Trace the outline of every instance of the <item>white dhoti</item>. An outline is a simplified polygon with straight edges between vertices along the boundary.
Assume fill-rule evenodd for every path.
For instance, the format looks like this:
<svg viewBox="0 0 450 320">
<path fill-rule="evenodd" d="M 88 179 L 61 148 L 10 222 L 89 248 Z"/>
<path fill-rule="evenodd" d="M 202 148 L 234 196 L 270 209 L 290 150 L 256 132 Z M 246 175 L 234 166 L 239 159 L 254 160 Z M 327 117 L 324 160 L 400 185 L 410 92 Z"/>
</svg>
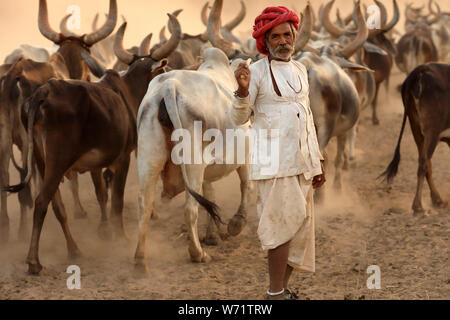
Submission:
<svg viewBox="0 0 450 320">
<path fill-rule="evenodd" d="M 258 234 L 263 250 L 268 250 L 273 249 L 291 240 L 289 250 L 288 263 L 295 271 L 310 272 L 315 272 L 315 245 L 313 195 L 312 180 L 306 180 L 303 174 L 296 176 L 286 177 L 263 180 L 256 180 L 258 192 L 257 203 L 257 211 L 259 219 Z"/>
</svg>

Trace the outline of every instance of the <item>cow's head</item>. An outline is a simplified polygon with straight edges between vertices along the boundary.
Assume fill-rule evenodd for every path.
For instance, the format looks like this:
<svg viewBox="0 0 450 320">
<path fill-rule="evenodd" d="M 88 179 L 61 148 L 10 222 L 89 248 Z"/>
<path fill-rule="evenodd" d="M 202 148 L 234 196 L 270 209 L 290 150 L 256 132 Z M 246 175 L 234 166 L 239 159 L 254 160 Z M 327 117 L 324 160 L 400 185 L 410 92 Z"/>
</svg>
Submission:
<svg viewBox="0 0 450 320">
<path fill-rule="evenodd" d="M 87 80 L 89 79 L 87 67 L 81 56 L 82 52 L 90 52 L 90 47 L 96 43 L 108 37 L 113 31 L 116 25 L 117 17 L 117 0 L 110 0 L 110 7 L 107 21 L 105 23 L 100 29 L 89 34 L 79 36 L 72 34 L 67 35 L 63 33 L 56 33 L 50 26 L 48 17 L 47 0 L 39 0 L 39 16 L 38 21 L 39 29 L 42 35 L 59 46 L 58 52 L 63 56 L 69 70 L 70 78 L 75 79 Z"/>
</svg>

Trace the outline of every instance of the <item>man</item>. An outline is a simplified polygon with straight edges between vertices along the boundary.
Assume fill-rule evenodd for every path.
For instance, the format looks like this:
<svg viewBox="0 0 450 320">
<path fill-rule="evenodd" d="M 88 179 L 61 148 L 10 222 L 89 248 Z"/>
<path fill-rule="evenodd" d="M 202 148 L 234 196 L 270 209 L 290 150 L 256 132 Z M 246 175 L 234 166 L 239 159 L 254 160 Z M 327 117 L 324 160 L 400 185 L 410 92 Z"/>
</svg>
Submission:
<svg viewBox="0 0 450 320">
<path fill-rule="evenodd" d="M 239 87 L 235 94 L 235 100 L 231 115 L 237 125 L 247 122 L 253 110 L 254 116 L 252 127 L 255 133 L 251 149 L 250 180 L 255 180 L 258 192 L 257 210 L 259 218 L 258 235 L 264 250 L 268 250 L 268 258 L 270 285 L 266 299 L 295 299 L 296 295 L 288 290 L 288 282 L 293 270 L 304 272 L 315 272 L 315 259 L 313 201 L 313 188 L 319 188 L 326 182 L 323 167 L 323 158 L 320 152 L 312 114 L 310 109 L 308 77 L 306 68 L 300 63 L 291 59 L 294 51 L 299 23 L 299 16 L 285 7 L 267 7 L 255 21 L 253 36 L 256 40 L 258 51 L 267 56 L 249 67 L 244 63 L 239 66 L 235 73 Z M 260 155 L 266 153 L 267 145 L 271 146 L 271 161 L 277 161 L 275 171 L 268 170 L 261 162 Z"/>
</svg>

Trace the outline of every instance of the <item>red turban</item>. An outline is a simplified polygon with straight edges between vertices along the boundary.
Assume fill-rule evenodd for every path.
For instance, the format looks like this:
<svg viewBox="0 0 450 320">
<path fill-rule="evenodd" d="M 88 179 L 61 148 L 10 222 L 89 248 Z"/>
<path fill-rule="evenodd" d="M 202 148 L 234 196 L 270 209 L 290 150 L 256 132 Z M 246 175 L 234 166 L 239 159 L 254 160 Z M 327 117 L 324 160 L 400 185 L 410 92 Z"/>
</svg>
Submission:
<svg viewBox="0 0 450 320">
<path fill-rule="evenodd" d="M 252 35 L 256 40 L 257 48 L 260 53 L 265 55 L 269 55 L 268 49 L 267 49 L 265 41 L 265 36 L 266 32 L 279 25 L 285 22 L 292 22 L 297 31 L 299 27 L 300 19 L 296 13 L 283 6 L 279 6 L 277 7 L 268 7 L 255 19 L 255 23 L 253 27 L 254 31 Z"/>
</svg>

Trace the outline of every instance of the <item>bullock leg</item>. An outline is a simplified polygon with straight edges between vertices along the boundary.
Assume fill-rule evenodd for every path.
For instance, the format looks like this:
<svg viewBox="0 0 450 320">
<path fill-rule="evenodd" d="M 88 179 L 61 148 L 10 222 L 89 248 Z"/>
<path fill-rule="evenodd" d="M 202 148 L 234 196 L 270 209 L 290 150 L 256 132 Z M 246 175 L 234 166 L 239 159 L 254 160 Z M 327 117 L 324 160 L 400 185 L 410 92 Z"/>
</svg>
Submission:
<svg viewBox="0 0 450 320">
<path fill-rule="evenodd" d="M 250 186 L 251 182 L 248 180 L 249 174 L 249 166 L 244 165 L 238 168 L 237 171 L 239 175 L 240 181 L 241 198 L 241 202 L 237 212 L 229 222 L 228 225 L 228 233 L 233 236 L 236 236 L 241 233 L 247 222 L 247 211 L 248 203 L 250 192 Z"/>
<path fill-rule="evenodd" d="M 188 228 L 189 238 L 189 252 L 192 262 L 209 262 L 211 259 L 207 253 L 202 249 L 198 235 L 198 204 L 194 197 L 188 192 L 186 192 L 185 215 L 186 224 Z M 189 184 L 193 191 L 200 193 L 202 188 L 202 182 L 203 180 L 205 167 L 202 165 L 186 165 L 186 173 Z"/>
<path fill-rule="evenodd" d="M 372 103 L 372 119 L 373 125 L 379 125 L 380 123 L 377 113 L 377 102 L 380 85 L 382 83 L 376 83 L 375 94 Z"/>
<path fill-rule="evenodd" d="M 9 163 L 10 159 L 11 147 L 12 142 L 10 133 L 4 130 L 4 126 L 1 126 L 0 132 L 2 140 L 0 146 L 0 183 L 2 187 L 9 185 Z M 8 242 L 9 238 L 9 219 L 7 211 L 7 192 L 1 191 L 0 199 L 1 203 L 0 214 L 0 244 Z"/>
<path fill-rule="evenodd" d="M 335 173 L 334 184 L 334 188 L 339 191 L 342 187 L 341 176 L 341 172 L 343 160 L 343 156 L 345 151 L 346 139 L 347 138 L 346 134 L 343 134 L 337 137 L 337 152 L 335 160 Z"/>
<path fill-rule="evenodd" d="M 357 133 L 357 129 L 359 122 L 359 118 L 358 120 L 353 127 L 349 130 L 348 134 L 349 148 L 348 156 L 347 157 L 347 153 L 344 152 L 344 162 L 343 169 L 346 170 L 350 167 L 350 168 L 354 168 L 356 167 L 355 154 L 355 146 Z"/>
<path fill-rule="evenodd" d="M 209 215 L 208 216 L 208 221 L 206 235 L 204 241 L 205 244 L 212 246 L 217 246 L 219 241 L 217 226 L 216 225 L 213 218 Z M 210 201 L 215 202 L 215 196 L 213 187 L 211 182 L 207 181 L 203 181 L 203 193 L 204 197 L 208 199 Z"/>
<path fill-rule="evenodd" d="M 78 173 L 74 172 L 73 171 L 72 176 L 72 177 L 69 181 L 72 195 L 74 203 L 74 215 L 75 219 L 83 219 L 87 217 L 87 214 L 83 207 L 82 207 L 79 195 Z"/>
<path fill-rule="evenodd" d="M 124 229 L 123 220 L 124 191 L 130 162 L 130 155 L 128 154 L 121 158 L 118 167 L 117 165 L 117 170 L 114 175 L 112 186 L 111 201 L 111 217 L 113 225 L 116 235 L 123 239 L 128 239 Z"/>
<path fill-rule="evenodd" d="M 166 139 L 160 125 L 155 123 L 150 131 L 152 139 L 143 139 L 139 145 L 139 149 L 137 161 L 139 176 L 138 213 L 138 226 L 139 230 L 138 237 L 138 242 L 135 254 L 135 270 L 138 274 L 147 273 L 148 269 L 146 259 L 146 237 L 149 219 L 153 211 L 153 207 L 156 191 L 156 187 L 160 173 L 162 172 L 168 157 L 168 152 L 166 146 Z M 141 141 L 141 133 L 139 133 L 139 138 Z M 158 153 L 153 151 L 158 149 Z"/>
<path fill-rule="evenodd" d="M 101 218 L 98 230 L 99 237 L 103 240 L 112 240 L 112 232 L 110 228 L 110 224 L 108 223 L 107 214 L 107 206 L 108 194 L 105 181 L 103 178 L 102 171 L 101 169 L 96 169 L 91 171 L 91 177 L 94 184 L 97 199 L 100 205 L 101 213 Z"/>
</svg>

